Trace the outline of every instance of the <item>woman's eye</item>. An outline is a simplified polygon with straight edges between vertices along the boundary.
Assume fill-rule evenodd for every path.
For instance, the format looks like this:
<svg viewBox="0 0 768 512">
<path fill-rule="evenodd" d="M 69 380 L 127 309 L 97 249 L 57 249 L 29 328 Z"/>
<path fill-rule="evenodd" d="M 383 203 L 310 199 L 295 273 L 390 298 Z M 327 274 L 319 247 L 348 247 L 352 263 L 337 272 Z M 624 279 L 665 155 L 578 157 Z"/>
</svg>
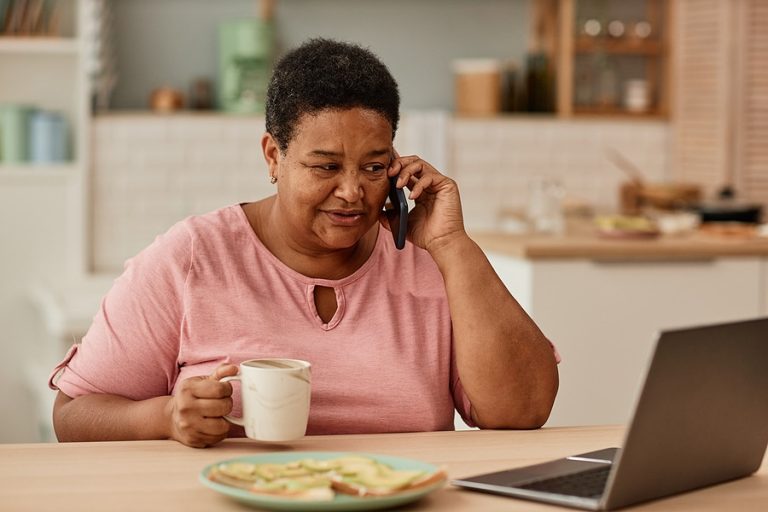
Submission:
<svg viewBox="0 0 768 512">
<path fill-rule="evenodd" d="M 385 165 L 379 164 L 372 164 L 365 167 L 364 168 L 365 171 L 377 173 L 382 171 L 386 169 Z"/>
<path fill-rule="evenodd" d="M 335 164 L 319 164 L 321 165 L 317 165 L 313 166 L 314 168 L 325 171 L 333 171 L 338 169 L 338 166 Z"/>
</svg>

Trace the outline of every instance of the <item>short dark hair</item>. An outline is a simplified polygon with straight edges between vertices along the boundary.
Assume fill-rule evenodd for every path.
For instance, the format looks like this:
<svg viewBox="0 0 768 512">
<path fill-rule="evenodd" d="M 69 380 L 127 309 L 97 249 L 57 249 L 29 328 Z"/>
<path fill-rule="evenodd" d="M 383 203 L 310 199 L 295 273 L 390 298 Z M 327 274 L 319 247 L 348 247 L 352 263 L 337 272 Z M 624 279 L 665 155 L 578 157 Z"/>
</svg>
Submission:
<svg viewBox="0 0 768 512">
<path fill-rule="evenodd" d="M 296 124 L 304 114 L 314 114 L 326 109 L 346 109 L 360 107 L 378 112 L 390 122 L 394 139 L 399 119 L 399 95 L 397 83 L 384 63 L 369 50 L 358 45 L 324 38 L 313 38 L 287 53 L 276 65 L 268 86 L 266 102 L 266 130 L 273 136 L 282 152 L 286 150 L 295 133 Z"/>
</svg>

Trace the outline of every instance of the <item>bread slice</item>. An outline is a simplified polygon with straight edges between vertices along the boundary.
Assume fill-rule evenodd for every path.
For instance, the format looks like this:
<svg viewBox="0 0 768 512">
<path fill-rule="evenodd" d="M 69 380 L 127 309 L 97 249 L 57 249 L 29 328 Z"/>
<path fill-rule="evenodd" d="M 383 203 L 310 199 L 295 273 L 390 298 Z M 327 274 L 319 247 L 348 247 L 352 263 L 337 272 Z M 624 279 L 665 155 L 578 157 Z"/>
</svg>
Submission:
<svg viewBox="0 0 768 512">
<path fill-rule="evenodd" d="M 363 482 L 346 480 L 336 477 L 332 478 L 332 488 L 336 491 L 344 494 L 361 497 L 374 497 L 391 496 L 412 491 L 418 489 L 425 488 L 438 483 L 447 481 L 447 472 L 443 468 L 433 473 L 425 473 L 421 472 L 413 478 L 401 485 L 367 485 Z"/>
<path fill-rule="evenodd" d="M 328 481 L 317 482 L 305 488 L 299 485 L 291 485 L 298 483 L 294 480 L 288 479 L 279 479 L 265 483 L 235 477 L 223 472 L 217 467 L 213 467 L 208 474 L 208 478 L 212 481 L 251 492 L 257 494 L 301 500 L 316 501 L 329 501 L 334 499 L 335 494 Z"/>
</svg>

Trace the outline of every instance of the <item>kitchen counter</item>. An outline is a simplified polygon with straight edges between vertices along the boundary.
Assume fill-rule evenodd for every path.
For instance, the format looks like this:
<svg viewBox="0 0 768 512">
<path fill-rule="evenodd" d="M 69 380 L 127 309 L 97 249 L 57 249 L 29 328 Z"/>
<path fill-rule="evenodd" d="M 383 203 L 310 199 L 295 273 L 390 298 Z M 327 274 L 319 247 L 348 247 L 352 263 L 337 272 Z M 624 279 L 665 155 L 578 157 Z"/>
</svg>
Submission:
<svg viewBox="0 0 768 512">
<path fill-rule="evenodd" d="M 598 237 L 593 226 L 584 226 L 582 231 L 570 230 L 563 236 L 517 235 L 498 232 L 474 232 L 470 235 L 483 248 L 496 272 L 510 292 L 558 349 L 563 359 L 559 367 L 560 388 L 549 424 L 560 425 L 627 422 L 658 334 L 662 330 L 753 318 L 768 315 L 768 238 L 735 239 L 700 231 L 684 236 L 662 236 L 652 239 L 606 239 Z"/>
<path fill-rule="evenodd" d="M 507 234 L 499 232 L 473 232 L 469 235 L 486 251 L 491 251 L 508 256 L 534 260 L 557 259 L 587 259 L 605 261 L 661 261 L 706 260 L 724 257 L 768 256 L 768 237 L 739 238 L 708 234 L 700 232 L 682 236 L 662 236 L 650 239 L 602 238 L 593 232 L 583 231 L 562 235 L 527 235 Z"/>
</svg>

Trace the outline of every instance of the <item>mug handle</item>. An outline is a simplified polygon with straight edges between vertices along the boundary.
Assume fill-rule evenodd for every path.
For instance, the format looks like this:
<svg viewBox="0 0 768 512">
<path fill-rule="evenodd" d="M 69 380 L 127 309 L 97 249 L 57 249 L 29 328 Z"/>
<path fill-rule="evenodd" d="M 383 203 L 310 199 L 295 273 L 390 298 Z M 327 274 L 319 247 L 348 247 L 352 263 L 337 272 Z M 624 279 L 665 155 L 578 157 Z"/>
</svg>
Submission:
<svg viewBox="0 0 768 512">
<path fill-rule="evenodd" d="M 245 427 L 244 419 L 228 415 L 224 415 L 223 418 L 229 422 L 236 425 Z M 241 381 L 241 377 L 239 374 L 235 376 L 230 376 L 219 379 L 220 382 Z"/>
</svg>

